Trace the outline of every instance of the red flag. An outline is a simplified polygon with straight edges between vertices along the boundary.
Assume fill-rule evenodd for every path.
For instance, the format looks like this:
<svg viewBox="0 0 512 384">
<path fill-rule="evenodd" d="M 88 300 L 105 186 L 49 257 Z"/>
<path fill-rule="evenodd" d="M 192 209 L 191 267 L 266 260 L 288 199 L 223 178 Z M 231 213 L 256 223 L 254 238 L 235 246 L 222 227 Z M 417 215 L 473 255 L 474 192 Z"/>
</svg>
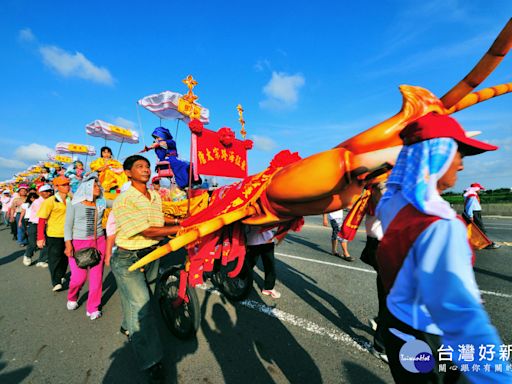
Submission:
<svg viewBox="0 0 512 384">
<path fill-rule="evenodd" d="M 362 220 L 366 213 L 368 206 L 369 201 L 371 194 L 370 190 L 365 189 L 360 197 L 353 206 L 347 215 L 344 221 L 341 229 L 338 236 L 349 241 L 353 240 L 356 234 L 358 228 Z"/>
<path fill-rule="evenodd" d="M 253 146 L 251 140 L 240 140 L 236 139 L 233 131 L 229 128 L 225 127 L 216 132 L 207 129 L 203 127 L 197 135 L 195 139 L 195 147 L 193 163 L 196 164 L 198 173 L 204 175 L 220 176 L 238 178 L 244 178 L 248 176 L 247 167 L 247 149 Z"/>
</svg>

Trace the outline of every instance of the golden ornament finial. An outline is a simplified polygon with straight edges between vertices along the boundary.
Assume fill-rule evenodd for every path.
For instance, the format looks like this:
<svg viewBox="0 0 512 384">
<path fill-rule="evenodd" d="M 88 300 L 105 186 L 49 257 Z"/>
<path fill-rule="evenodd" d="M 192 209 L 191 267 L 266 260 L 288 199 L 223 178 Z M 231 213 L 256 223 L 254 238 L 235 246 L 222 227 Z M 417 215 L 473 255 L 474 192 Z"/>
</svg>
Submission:
<svg viewBox="0 0 512 384">
<path fill-rule="evenodd" d="M 186 84 L 188 88 L 188 92 L 183 98 L 188 101 L 192 103 L 193 103 L 199 98 L 193 92 L 193 88 L 199 83 L 191 76 L 193 75 L 188 75 L 182 82 Z"/>
<path fill-rule="evenodd" d="M 237 109 L 239 116 L 239 122 L 240 122 L 242 127 L 241 128 L 240 132 L 242 136 L 242 137 L 245 141 L 245 139 L 247 133 L 245 129 L 245 121 L 243 118 L 243 114 L 244 110 L 240 103 L 237 107 Z"/>
</svg>

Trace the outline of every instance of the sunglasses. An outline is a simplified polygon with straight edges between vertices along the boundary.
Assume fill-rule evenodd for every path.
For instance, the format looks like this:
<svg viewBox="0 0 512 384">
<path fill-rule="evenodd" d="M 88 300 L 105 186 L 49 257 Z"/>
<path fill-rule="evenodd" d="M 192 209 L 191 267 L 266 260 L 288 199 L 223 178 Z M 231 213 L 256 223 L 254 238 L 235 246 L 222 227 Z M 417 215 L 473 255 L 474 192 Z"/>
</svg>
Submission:
<svg viewBox="0 0 512 384">
<path fill-rule="evenodd" d="M 70 186 L 70 183 L 64 183 L 66 184 L 61 184 L 58 186 L 65 186 L 63 187 L 67 186 Z"/>
</svg>

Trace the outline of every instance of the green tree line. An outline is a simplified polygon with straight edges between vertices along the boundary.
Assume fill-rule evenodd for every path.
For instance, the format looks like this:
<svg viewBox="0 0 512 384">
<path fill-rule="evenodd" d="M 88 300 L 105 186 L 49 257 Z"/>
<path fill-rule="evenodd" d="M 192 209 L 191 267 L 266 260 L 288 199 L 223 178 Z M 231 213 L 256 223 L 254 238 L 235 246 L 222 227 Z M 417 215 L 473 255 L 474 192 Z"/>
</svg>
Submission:
<svg viewBox="0 0 512 384">
<path fill-rule="evenodd" d="M 498 189 L 481 191 L 479 192 L 481 204 L 485 204 L 508 203 L 512 203 L 512 192 L 510 188 L 500 188 Z M 447 192 L 442 194 L 442 197 L 450 203 L 453 204 L 463 204 L 464 200 L 463 193 L 457 192 Z"/>
</svg>

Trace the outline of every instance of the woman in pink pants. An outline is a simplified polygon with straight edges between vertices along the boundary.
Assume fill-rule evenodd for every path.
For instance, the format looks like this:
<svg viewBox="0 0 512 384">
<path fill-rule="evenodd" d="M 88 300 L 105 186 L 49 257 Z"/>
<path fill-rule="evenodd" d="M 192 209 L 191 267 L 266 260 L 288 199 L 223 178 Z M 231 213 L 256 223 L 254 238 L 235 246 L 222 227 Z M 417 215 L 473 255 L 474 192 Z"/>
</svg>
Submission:
<svg viewBox="0 0 512 384">
<path fill-rule="evenodd" d="M 78 308 L 78 297 L 81 289 L 89 276 L 89 292 L 87 302 L 86 314 L 92 320 L 98 319 L 103 314 L 99 308 L 101 304 L 104 259 L 106 244 L 104 231 L 101 225 L 106 206 L 105 201 L 102 197 L 102 190 L 95 172 L 83 179 L 76 192 L 71 203 L 68 207 L 66 213 L 65 232 L 64 236 L 65 244 L 65 253 L 68 257 L 71 271 L 71 277 L 68 294 L 67 309 L 74 310 Z M 73 256 L 79 249 L 96 247 L 101 252 L 101 260 L 99 264 L 93 267 L 86 269 L 79 268 Z"/>
</svg>

